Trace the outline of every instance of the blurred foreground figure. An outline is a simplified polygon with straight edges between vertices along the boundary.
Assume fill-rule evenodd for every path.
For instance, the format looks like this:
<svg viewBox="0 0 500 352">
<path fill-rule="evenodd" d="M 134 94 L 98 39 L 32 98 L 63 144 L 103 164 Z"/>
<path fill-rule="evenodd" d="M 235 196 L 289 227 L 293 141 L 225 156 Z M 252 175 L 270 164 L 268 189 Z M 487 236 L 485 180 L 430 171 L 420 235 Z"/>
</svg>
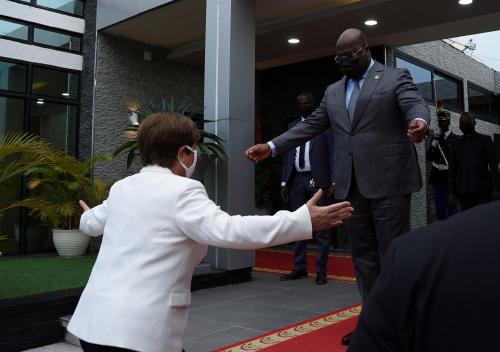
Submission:
<svg viewBox="0 0 500 352">
<path fill-rule="evenodd" d="M 487 352 L 500 350 L 498 335 L 500 310 L 500 202 L 493 202 L 458 214 L 448 219 L 420 229 L 394 240 L 387 252 L 382 272 L 365 304 L 356 330 L 350 344 L 349 352 L 459 352 L 464 351 Z"/>
</svg>

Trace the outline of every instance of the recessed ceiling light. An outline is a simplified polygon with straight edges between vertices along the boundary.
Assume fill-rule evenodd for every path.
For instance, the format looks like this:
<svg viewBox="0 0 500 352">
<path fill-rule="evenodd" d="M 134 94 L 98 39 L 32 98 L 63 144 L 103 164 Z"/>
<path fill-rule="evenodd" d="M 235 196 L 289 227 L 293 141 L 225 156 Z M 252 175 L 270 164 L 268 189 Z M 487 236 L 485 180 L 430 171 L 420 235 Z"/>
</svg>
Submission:
<svg viewBox="0 0 500 352">
<path fill-rule="evenodd" d="M 63 92 L 61 95 L 65 97 L 69 97 L 70 95 L 71 94 L 67 92 Z"/>
<path fill-rule="evenodd" d="M 301 41 L 297 38 L 290 38 L 289 40 L 288 38 L 288 43 L 294 45 L 301 43 L 299 42 Z"/>
<path fill-rule="evenodd" d="M 469 5 L 473 3 L 473 0 L 460 0 L 457 2 L 461 5 Z"/>
<path fill-rule="evenodd" d="M 378 21 L 373 19 L 369 19 L 371 20 L 366 20 L 365 23 L 365 25 L 370 26 L 374 26 L 378 24 Z"/>
</svg>

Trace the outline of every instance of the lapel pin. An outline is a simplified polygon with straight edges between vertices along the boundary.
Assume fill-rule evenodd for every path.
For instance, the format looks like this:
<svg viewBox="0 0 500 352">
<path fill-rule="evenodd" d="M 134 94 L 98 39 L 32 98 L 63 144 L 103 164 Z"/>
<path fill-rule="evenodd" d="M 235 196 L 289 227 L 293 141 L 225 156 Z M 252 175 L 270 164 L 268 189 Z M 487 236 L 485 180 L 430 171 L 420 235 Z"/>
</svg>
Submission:
<svg viewBox="0 0 500 352">
<path fill-rule="evenodd" d="M 380 78 L 379 74 L 378 76 L 377 74 L 374 78 L 375 80 L 379 80 Z"/>
</svg>

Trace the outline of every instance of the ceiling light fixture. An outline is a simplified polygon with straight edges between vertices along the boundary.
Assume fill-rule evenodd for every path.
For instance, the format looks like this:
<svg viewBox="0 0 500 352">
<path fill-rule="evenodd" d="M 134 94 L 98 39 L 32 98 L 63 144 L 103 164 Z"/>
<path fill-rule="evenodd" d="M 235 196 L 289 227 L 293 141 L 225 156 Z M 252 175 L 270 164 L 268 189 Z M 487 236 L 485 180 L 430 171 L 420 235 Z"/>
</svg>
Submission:
<svg viewBox="0 0 500 352">
<path fill-rule="evenodd" d="M 378 21 L 373 19 L 370 19 L 365 21 L 365 25 L 370 26 L 374 26 L 378 24 Z"/>
<path fill-rule="evenodd" d="M 301 41 L 297 38 L 290 38 L 289 40 L 288 38 L 288 43 L 294 45 L 301 43 L 299 42 Z"/>
<path fill-rule="evenodd" d="M 464 5 L 469 5 L 473 3 L 473 0 L 460 0 L 457 2 L 461 5 L 466 6 Z"/>
</svg>

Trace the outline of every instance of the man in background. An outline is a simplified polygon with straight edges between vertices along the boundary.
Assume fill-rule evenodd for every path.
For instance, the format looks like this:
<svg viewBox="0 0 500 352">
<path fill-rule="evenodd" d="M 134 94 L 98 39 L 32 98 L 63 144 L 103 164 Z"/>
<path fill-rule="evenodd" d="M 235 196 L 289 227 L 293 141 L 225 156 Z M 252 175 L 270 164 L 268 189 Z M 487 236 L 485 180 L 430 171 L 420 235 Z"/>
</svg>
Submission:
<svg viewBox="0 0 500 352">
<path fill-rule="evenodd" d="M 427 160 L 431 163 L 431 168 L 429 182 L 432 187 L 437 220 L 443 220 L 453 215 L 457 212 L 457 207 L 455 203 L 448 203 L 448 174 L 451 144 L 457 137 L 450 129 L 451 118 L 450 113 L 442 109 L 438 108 L 437 116 L 438 118 L 438 128 L 434 132 L 430 147 L 428 149 L 426 155 Z"/>
<path fill-rule="evenodd" d="M 331 166 L 330 159 L 333 154 L 334 138 L 330 128 L 325 132 L 296 148 L 291 150 L 284 155 L 282 172 L 281 195 L 282 199 L 288 203 L 289 210 L 293 211 L 300 208 L 320 188 L 326 190 L 331 186 Z M 322 285 L 327 283 L 327 263 L 331 233 L 330 229 L 315 232 L 317 243 L 316 274 L 316 284 Z M 289 273 L 281 276 L 282 281 L 301 279 L 308 276 L 307 263 L 307 241 L 295 241 L 294 246 L 294 269 Z M 308 118 L 315 108 L 313 94 L 309 92 L 303 92 L 297 96 L 297 105 L 300 116 L 289 124 L 289 129 L 293 128 L 300 122 Z M 325 192 L 320 204 L 326 204 L 327 191 Z"/>
<path fill-rule="evenodd" d="M 489 136 L 477 133 L 475 129 L 476 122 L 474 116 L 468 112 L 464 112 L 461 116 L 459 122 L 459 127 L 463 134 L 452 145 L 450 158 L 449 181 L 449 203 L 455 203 L 458 201 L 462 210 L 466 210 L 478 205 L 483 204 L 500 197 L 500 190 L 498 164 L 493 141 Z"/>
</svg>

